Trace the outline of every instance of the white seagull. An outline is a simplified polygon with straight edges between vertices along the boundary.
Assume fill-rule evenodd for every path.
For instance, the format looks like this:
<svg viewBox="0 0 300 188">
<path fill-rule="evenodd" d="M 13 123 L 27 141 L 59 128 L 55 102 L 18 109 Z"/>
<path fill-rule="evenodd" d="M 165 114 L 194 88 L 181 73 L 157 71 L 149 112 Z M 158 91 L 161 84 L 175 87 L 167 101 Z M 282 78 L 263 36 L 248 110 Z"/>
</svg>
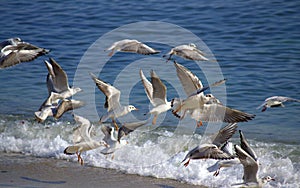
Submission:
<svg viewBox="0 0 300 188">
<path fill-rule="evenodd" d="M 107 108 L 107 114 L 103 115 L 100 119 L 100 123 L 104 122 L 109 118 L 111 118 L 113 123 L 114 123 L 116 130 L 118 130 L 118 126 L 115 120 L 115 118 L 117 118 L 125 115 L 134 110 L 138 110 L 135 106 L 131 105 L 123 106 L 120 103 L 120 99 L 121 91 L 117 89 L 108 83 L 106 83 L 103 81 L 97 78 L 94 74 L 90 73 L 91 76 L 98 88 L 106 97 L 106 101 L 104 107 Z"/>
<path fill-rule="evenodd" d="M 138 128 L 146 124 L 149 121 L 137 121 L 139 122 L 125 123 L 120 127 L 118 131 L 116 131 L 114 127 L 108 125 L 104 125 L 104 123 L 101 127 L 101 131 L 104 133 L 105 137 L 104 136 L 103 141 L 107 143 L 110 146 L 106 148 L 105 147 L 102 151 L 101 149 L 101 153 L 105 155 L 112 154 L 118 149 L 127 144 L 129 143 L 125 140 L 121 138 L 125 136 L 134 131 Z"/>
<path fill-rule="evenodd" d="M 0 48 L 1 52 L 0 57 L 0 69 L 1 69 L 13 66 L 23 62 L 28 62 L 33 60 L 40 56 L 44 55 L 50 52 L 49 51 L 49 50 L 35 46 L 29 43 L 23 41 L 19 38 L 10 38 L 0 43 Z"/>
<path fill-rule="evenodd" d="M 47 81 L 48 92 L 54 92 L 55 94 L 54 99 L 65 99 L 70 97 L 81 91 L 82 91 L 82 89 L 78 87 L 69 87 L 68 78 L 66 73 L 61 67 L 53 58 L 49 58 L 49 62 L 47 61 L 45 61 L 46 66 L 48 70 Z"/>
<path fill-rule="evenodd" d="M 171 102 L 167 101 L 167 89 L 166 87 L 157 75 L 152 69 L 150 73 L 151 75 L 151 82 L 147 80 L 147 79 L 143 73 L 143 72 L 140 68 L 140 74 L 141 80 L 144 86 L 145 92 L 146 93 L 148 98 L 153 106 L 153 110 L 152 108 L 148 113 L 153 114 L 154 116 L 152 122 L 153 125 L 157 124 L 156 123 L 157 118 L 159 114 L 167 111 L 172 108 L 171 107 Z"/>
<path fill-rule="evenodd" d="M 271 97 L 270 97 L 266 99 L 265 100 L 263 104 L 262 104 L 258 107 L 256 108 L 258 109 L 262 107 L 262 112 L 264 112 L 267 108 L 278 107 L 286 107 L 282 104 L 285 102 L 300 102 L 300 100 L 288 97 L 280 96 L 273 96 Z"/>
<path fill-rule="evenodd" d="M 180 56 L 181 57 L 185 59 L 191 60 L 202 61 L 208 61 L 210 60 L 206 58 L 204 52 L 200 51 L 202 50 L 197 49 L 197 46 L 193 43 L 191 43 L 187 45 L 181 45 L 173 48 L 165 55 L 162 57 L 166 57 L 168 54 L 169 56 L 167 60 L 171 60 L 171 56 L 174 55 Z"/>
<path fill-rule="evenodd" d="M 207 143 L 203 144 L 200 145 L 189 151 L 182 162 L 186 161 L 188 158 L 188 161 L 183 166 L 187 167 L 191 159 L 220 159 L 225 160 L 234 158 L 234 156 L 227 153 L 221 150 L 220 148 L 227 140 L 231 138 L 236 131 L 237 127 L 237 123 L 233 123 L 227 125 L 220 130 L 212 136 L 208 138 L 208 139 Z"/>
<path fill-rule="evenodd" d="M 244 168 L 243 183 L 234 184 L 233 186 L 244 187 L 261 187 L 268 182 L 273 181 L 275 181 L 275 179 L 268 176 L 262 178 L 258 178 L 257 174 L 258 172 L 259 164 L 257 160 L 257 157 L 254 151 L 250 146 L 244 136 L 241 130 L 240 132 L 241 146 L 236 145 L 234 146 L 236 153 L 237 156 L 242 164 Z"/>
<path fill-rule="evenodd" d="M 109 56 L 112 56 L 114 52 L 114 51 L 129 52 L 141 54 L 145 55 L 156 54 L 161 52 L 150 47 L 143 43 L 136 40 L 125 39 L 113 43 L 112 46 L 105 50 L 111 50 L 111 53 L 110 51 Z"/>
<path fill-rule="evenodd" d="M 90 121 L 80 116 L 74 114 L 74 119 L 79 125 L 78 127 L 74 129 L 73 138 L 74 145 L 69 146 L 64 150 L 64 154 L 69 155 L 71 155 L 76 154 L 78 158 L 78 162 L 80 162 L 82 166 L 84 163 L 83 158 L 82 160 L 81 154 L 82 152 L 98 148 L 99 147 L 104 146 L 108 147 L 107 143 L 103 141 L 97 141 L 92 139 L 91 137 L 93 126 L 90 122 Z"/>
<path fill-rule="evenodd" d="M 192 73 L 192 72 L 182 65 L 178 63 L 174 62 L 175 68 L 176 66 L 177 75 L 188 97 L 177 105 L 172 112 L 177 117 L 183 119 L 187 111 L 191 114 L 191 117 L 197 121 L 197 125 L 198 127 L 202 125 L 202 121 L 206 121 L 234 123 L 235 122 L 245 122 L 253 119 L 256 115 L 246 113 L 233 109 L 229 108 L 225 106 L 217 99 L 211 94 L 204 95 L 202 91 L 209 87 L 204 87 L 203 87 L 202 83 L 197 76 Z M 212 84 L 210 87 L 213 86 L 217 86 L 224 83 L 225 79 Z M 183 111 L 183 115 L 176 114 L 181 111 Z M 176 99 L 176 100 L 178 104 L 178 99 Z"/>
</svg>

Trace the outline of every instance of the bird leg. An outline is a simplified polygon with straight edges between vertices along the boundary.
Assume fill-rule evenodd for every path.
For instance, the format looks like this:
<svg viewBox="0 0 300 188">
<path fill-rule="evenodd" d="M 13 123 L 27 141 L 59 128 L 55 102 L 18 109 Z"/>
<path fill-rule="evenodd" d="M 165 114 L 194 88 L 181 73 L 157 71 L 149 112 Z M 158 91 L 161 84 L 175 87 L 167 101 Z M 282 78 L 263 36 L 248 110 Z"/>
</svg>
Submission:
<svg viewBox="0 0 300 188">
<path fill-rule="evenodd" d="M 119 128 L 114 118 L 112 118 L 112 121 L 115 127 L 115 128 L 117 132 Z"/>
<path fill-rule="evenodd" d="M 183 114 L 180 118 L 181 121 L 185 116 L 187 110 L 185 110 Z"/>
<path fill-rule="evenodd" d="M 172 111 L 173 114 L 177 114 L 177 111 L 178 113 L 181 109 L 183 105 L 180 105 L 177 109 Z"/>
<path fill-rule="evenodd" d="M 185 163 L 184 164 L 185 168 L 186 167 L 189 165 L 190 159 L 187 159 L 189 160 Z"/>
<path fill-rule="evenodd" d="M 81 156 L 81 153 L 80 152 L 76 152 L 76 154 L 78 158 L 78 162 L 82 165 L 84 164 L 84 162 Z"/>
<path fill-rule="evenodd" d="M 201 127 L 203 124 L 201 120 L 199 121 L 197 121 L 197 127 Z"/>
<path fill-rule="evenodd" d="M 153 118 L 152 123 L 152 125 L 155 125 L 156 123 L 157 117 L 159 116 L 155 115 Z"/>
<path fill-rule="evenodd" d="M 216 172 L 212 175 L 214 176 L 215 176 L 215 177 L 219 175 L 220 169 L 219 167 L 217 171 L 214 171 Z"/>
<path fill-rule="evenodd" d="M 112 56 L 114 52 L 114 50 L 112 50 L 108 55 L 108 56 Z"/>
</svg>

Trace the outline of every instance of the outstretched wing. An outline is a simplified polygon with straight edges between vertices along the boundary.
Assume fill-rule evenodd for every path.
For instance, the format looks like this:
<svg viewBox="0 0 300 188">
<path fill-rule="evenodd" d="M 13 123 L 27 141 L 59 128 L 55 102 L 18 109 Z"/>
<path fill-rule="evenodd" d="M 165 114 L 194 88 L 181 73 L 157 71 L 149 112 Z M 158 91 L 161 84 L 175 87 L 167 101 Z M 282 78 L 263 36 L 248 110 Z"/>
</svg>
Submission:
<svg viewBox="0 0 300 188">
<path fill-rule="evenodd" d="M 194 93 L 198 90 L 201 90 L 203 87 L 202 83 L 197 76 L 192 73 L 192 72 L 182 65 L 176 62 L 174 62 L 174 64 L 176 68 L 177 75 L 187 95 L 188 96 L 189 96 Z"/>
<path fill-rule="evenodd" d="M 110 111 L 118 108 L 121 106 L 119 100 L 120 100 L 120 96 L 121 92 L 117 89 L 109 84 L 101 80 L 94 75 L 95 74 L 90 73 L 91 76 L 95 83 L 99 89 L 99 90 L 103 92 L 103 93 L 106 97 L 105 108 L 107 108 L 107 111 Z"/>
</svg>

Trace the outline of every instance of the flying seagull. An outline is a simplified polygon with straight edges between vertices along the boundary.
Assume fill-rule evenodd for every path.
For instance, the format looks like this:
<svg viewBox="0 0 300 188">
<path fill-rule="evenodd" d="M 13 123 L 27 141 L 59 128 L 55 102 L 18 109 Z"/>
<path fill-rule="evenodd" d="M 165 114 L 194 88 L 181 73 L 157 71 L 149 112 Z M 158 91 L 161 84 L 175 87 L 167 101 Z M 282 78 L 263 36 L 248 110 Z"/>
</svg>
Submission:
<svg viewBox="0 0 300 188">
<path fill-rule="evenodd" d="M 258 107 L 256 108 L 258 109 L 262 107 L 262 112 L 264 112 L 267 108 L 278 107 L 284 107 L 283 103 L 286 102 L 300 102 L 300 100 L 288 97 L 280 96 L 273 96 L 271 97 L 270 97 L 266 99 L 265 100 L 263 104 L 262 104 Z"/>
<path fill-rule="evenodd" d="M 82 152 L 95 149 L 99 147 L 104 146 L 108 147 L 107 143 L 103 141 L 97 141 L 92 139 L 91 136 L 93 126 L 90 122 L 90 121 L 80 116 L 76 115 L 74 115 L 75 122 L 76 121 L 79 125 L 74 131 L 73 136 L 73 140 L 74 144 L 65 148 L 64 153 L 64 154 L 69 155 L 77 154 L 78 161 L 83 166 L 84 162 L 81 156 Z"/>
<path fill-rule="evenodd" d="M 141 54 L 146 55 L 148 55 L 160 53 L 160 51 L 158 51 L 150 47 L 143 43 L 136 40 L 125 39 L 113 43 L 106 51 L 111 50 L 111 51 L 108 56 L 112 56 L 114 52 L 114 51 L 129 52 Z"/>
<path fill-rule="evenodd" d="M 166 57 L 169 55 L 168 59 L 166 61 L 171 60 L 172 55 L 176 55 L 181 57 L 185 59 L 199 61 L 208 61 L 210 60 L 206 58 L 204 52 L 200 51 L 202 50 L 197 49 L 197 46 L 193 43 L 191 43 L 187 45 L 181 45 L 173 48 L 165 55 L 162 57 Z"/>
<path fill-rule="evenodd" d="M 235 157 L 225 152 L 220 149 L 223 144 L 229 139 L 231 138 L 236 131 L 237 127 L 237 123 L 233 123 L 227 125 L 216 133 L 210 137 L 208 138 L 207 142 L 196 147 L 189 151 L 182 162 L 189 160 L 183 164 L 187 167 L 191 159 L 220 159 L 225 160 L 234 158 Z"/>
<path fill-rule="evenodd" d="M 176 98 L 177 104 L 173 111 L 172 111 L 175 116 L 181 119 L 185 117 L 186 113 L 189 112 L 192 118 L 196 120 L 198 127 L 202 125 L 202 121 L 206 121 L 234 123 L 235 122 L 245 122 L 254 119 L 255 115 L 242 112 L 238 110 L 232 109 L 223 105 L 220 101 L 211 94 L 203 95 L 203 89 L 208 87 L 203 87 L 202 83 L 198 77 L 192 73 L 192 72 L 182 65 L 174 61 L 175 68 L 176 66 L 177 75 L 183 87 L 185 92 L 188 97 L 185 100 L 177 102 L 179 101 Z M 224 83 L 227 80 L 220 80 L 211 86 L 217 86 Z M 176 114 L 182 110 L 183 115 Z"/>
<path fill-rule="evenodd" d="M 106 101 L 104 107 L 107 108 L 107 113 L 100 118 L 100 123 L 106 122 L 105 121 L 109 118 L 111 118 L 113 123 L 115 126 L 116 130 L 118 130 L 118 126 L 115 120 L 115 118 L 117 118 L 125 115 L 134 110 L 138 110 L 135 106 L 131 105 L 123 106 L 120 103 L 120 97 L 121 93 L 120 90 L 119 90 L 108 83 L 105 82 L 96 77 L 94 74 L 90 73 L 91 76 L 98 88 L 106 97 Z"/>
<path fill-rule="evenodd" d="M 233 185 L 235 186 L 250 187 L 261 187 L 268 182 L 273 181 L 275 181 L 275 179 L 268 176 L 262 178 L 258 178 L 257 174 L 259 166 L 259 164 L 257 160 L 257 157 L 254 151 L 250 146 L 244 136 L 241 130 L 239 132 L 240 134 L 241 146 L 236 145 L 234 146 L 236 154 L 242 164 L 244 168 L 243 183 L 235 184 Z"/>
<path fill-rule="evenodd" d="M 67 74 L 66 73 L 61 67 L 53 58 L 49 58 L 49 62 L 45 60 L 45 64 L 48 70 L 47 81 L 48 93 L 53 92 L 55 93 L 54 99 L 65 99 L 70 97 L 81 91 L 82 91 L 82 89 L 78 87 L 69 87 L 68 78 Z"/>
<path fill-rule="evenodd" d="M 151 75 L 151 82 L 147 80 L 147 79 L 143 73 L 143 72 L 140 68 L 140 74 L 141 80 L 144 86 L 145 92 L 146 93 L 148 98 L 153 106 L 153 110 L 152 108 L 148 113 L 153 114 L 154 116 L 152 122 L 153 125 L 157 124 L 156 123 L 157 118 L 159 114 L 167 111 L 172 108 L 171 107 L 171 102 L 167 101 L 167 89 L 156 73 L 155 73 L 152 69 L 150 73 Z"/>
<path fill-rule="evenodd" d="M 40 56 L 44 55 L 50 52 L 49 51 L 49 50 L 35 46 L 29 43 L 23 41 L 19 38 L 10 38 L 0 43 L 0 48 L 1 52 L 0 57 L 0 69 L 1 69 L 13 66 L 23 62 L 28 62 L 33 60 Z"/>
</svg>

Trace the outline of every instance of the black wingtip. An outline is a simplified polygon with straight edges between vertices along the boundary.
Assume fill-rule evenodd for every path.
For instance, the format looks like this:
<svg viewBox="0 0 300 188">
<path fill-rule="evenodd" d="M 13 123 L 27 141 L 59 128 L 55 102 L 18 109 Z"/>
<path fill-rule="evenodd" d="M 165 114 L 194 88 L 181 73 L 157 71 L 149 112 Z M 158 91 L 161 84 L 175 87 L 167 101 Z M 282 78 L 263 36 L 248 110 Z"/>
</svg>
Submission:
<svg viewBox="0 0 300 188">
<path fill-rule="evenodd" d="M 66 149 L 65 147 L 64 154 L 69 155 L 73 155 L 73 153 L 69 153 L 67 152 L 68 146 Z"/>
</svg>

